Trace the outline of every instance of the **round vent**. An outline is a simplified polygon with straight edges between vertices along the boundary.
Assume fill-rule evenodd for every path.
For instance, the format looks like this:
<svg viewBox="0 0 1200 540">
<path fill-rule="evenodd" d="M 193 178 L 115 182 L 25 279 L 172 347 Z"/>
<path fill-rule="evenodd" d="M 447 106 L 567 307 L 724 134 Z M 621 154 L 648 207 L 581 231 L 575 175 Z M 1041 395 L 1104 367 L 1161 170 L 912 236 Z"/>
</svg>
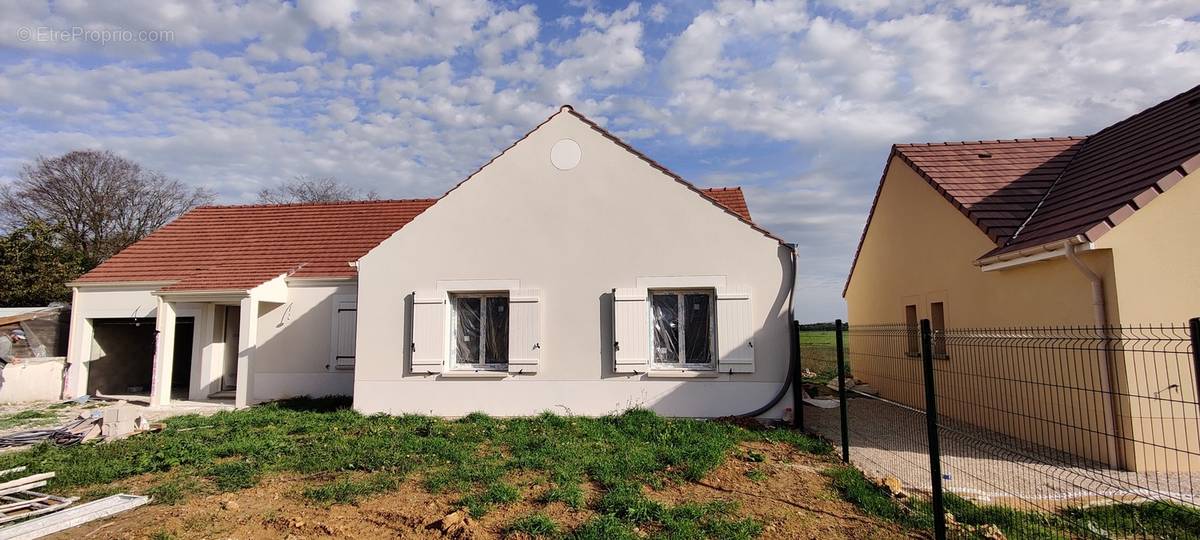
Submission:
<svg viewBox="0 0 1200 540">
<path fill-rule="evenodd" d="M 551 162 L 558 170 L 569 170 L 575 168 L 579 163 L 581 159 L 581 149 L 578 143 L 571 139 L 561 139 L 553 145 L 550 155 Z"/>
</svg>

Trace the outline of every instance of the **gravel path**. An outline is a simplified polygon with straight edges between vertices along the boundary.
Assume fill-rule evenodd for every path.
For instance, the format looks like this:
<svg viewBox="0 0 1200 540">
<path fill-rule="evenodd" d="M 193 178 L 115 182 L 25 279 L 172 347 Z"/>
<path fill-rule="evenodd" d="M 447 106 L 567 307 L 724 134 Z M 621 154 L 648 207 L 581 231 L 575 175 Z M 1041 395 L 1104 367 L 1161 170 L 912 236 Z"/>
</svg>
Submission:
<svg viewBox="0 0 1200 540">
<path fill-rule="evenodd" d="M 1200 504 L 1200 472 L 1191 474 L 1165 473 L 1137 473 L 1080 463 L 1070 456 L 995 433 L 965 426 L 940 430 L 941 462 L 944 490 L 981 502 L 1003 502 L 1010 505 L 1049 507 L 1091 501 L 1132 501 L 1150 499 L 1171 500 L 1183 503 Z M 910 490 L 928 492 L 930 488 L 926 419 L 922 413 L 874 399 L 854 398 L 848 402 L 851 462 L 870 475 L 896 477 Z M 840 445 L 839 410 L 806 406 L 804 410 L 805 427 Z"/>
</svg>

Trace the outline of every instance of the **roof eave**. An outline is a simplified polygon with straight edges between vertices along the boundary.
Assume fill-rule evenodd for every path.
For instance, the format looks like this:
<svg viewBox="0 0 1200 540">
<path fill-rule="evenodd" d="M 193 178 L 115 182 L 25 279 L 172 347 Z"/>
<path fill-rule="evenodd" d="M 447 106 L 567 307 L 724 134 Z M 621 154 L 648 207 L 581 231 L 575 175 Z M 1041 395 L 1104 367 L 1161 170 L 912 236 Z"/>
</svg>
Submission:
<svg viewBox="0 0 1200 540">
<path fill-rule="evenodd" d="M 1083 246 L 1076 251 L 1088 251 L 1096 249 L 1095 245 L 1083 235 L 1078 235 L 1064 240 L 1058 240 L 1019 250 L 978 259 L 973 264 L 985 272 L 1001 270 L 1064 256 L 1066 256 L 1066 245 Z"/>
</svg>

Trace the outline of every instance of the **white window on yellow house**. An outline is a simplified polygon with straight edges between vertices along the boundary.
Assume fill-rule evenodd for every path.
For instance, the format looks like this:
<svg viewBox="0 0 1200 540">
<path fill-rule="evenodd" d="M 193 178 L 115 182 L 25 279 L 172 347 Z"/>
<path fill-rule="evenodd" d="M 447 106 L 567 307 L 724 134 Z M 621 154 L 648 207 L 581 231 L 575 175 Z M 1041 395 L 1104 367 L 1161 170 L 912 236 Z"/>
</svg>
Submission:
<svg viewBox="0 0 1200 540">
<path fill-rule="evenodd" d="M 653 362 L 655 367 L 697 369 L 715 369 L 715 295 L 713 290 L 650 290 L 653 342 Z"/>
<path fill-rule="evenodd" d="M 495 293 L 457 293 L 451 295 L 452 360 L 453 367 L 457 369 L 484 369 L 507 370 L 509 357 L 509 299 L 507 291 Z"/>
</svg>

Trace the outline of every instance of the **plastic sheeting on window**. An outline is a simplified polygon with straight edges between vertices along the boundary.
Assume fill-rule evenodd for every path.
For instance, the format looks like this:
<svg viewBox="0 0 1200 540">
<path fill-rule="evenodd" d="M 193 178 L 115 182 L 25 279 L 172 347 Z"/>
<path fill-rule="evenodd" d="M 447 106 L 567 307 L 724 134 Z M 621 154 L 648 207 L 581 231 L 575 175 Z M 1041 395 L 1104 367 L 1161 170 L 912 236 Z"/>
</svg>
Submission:
<svg viewBox="0 0 1200 540">
<path fill-rule="evenodd" d="M 482 299 L 477 297 L 457 297 L 454 302 L 455 316 L 457 323 L 455 338 L 456 354 L 455 359 L 458 364 L 475 364 L 480 362 L 481 340 L 481 307 Z"/>
<path fill-rule="evenodd" d="M 686 359 L 686 363 L 708 363 L 712 361 L 711 346 L 711 296 L 707 294 L 684 294 L 683 299 L 683 305 L 686 312 L 684 316 L 685 323 L 684 332 Z"/>
<path fill-rule="evenodd" d="M 505 297 L 490 297 L 485 299 L 486 305 L 486 311 L 485 324 L 486 328 L 485 361 L 490 364 L 508 364 L 509 316 L 509 299 Z"/>
<path fill-rule="evenodd" d="M 652 295 L 653 326 L 654 340 L 654 363 L 679 363 L 679 328 L 678 295 L 674 293 Z"/>
</svg>

